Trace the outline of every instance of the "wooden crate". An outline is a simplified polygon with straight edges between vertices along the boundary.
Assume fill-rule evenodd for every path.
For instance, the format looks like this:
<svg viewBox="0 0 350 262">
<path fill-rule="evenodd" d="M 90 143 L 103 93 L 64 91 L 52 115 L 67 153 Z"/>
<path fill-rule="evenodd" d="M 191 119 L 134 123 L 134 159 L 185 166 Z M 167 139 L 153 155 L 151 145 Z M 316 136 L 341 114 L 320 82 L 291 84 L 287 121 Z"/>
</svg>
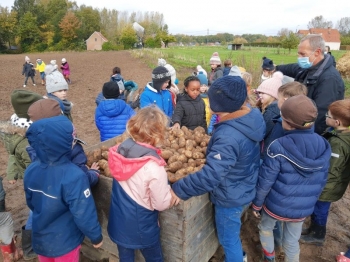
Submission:
<svg viewBox="0 0 350 262">
<path fill-rule="evenodd" d="M 161 242 L 165 261 L 170 262 L 206 262 L 211 258 L 219 246 L 215 228 L 213 206 L 209 199 L 209 194 L 194 197 L 186 201 L 180 201 L 179 205 L 168 210 L 160 212 Z M 104 253 L 104 257 L 108 257 L 110 261 L 118 261 L 118 255 L 117 246 L 109 239 L 107 231 L 112 185 L 112 179 L 104 176 L 100 176 L 100 181 L 92 190 L 104 239 L 104 242 L 101 248 Z M 104 142 L 86 149 L 85 151 L 88 152 L 102 145 L 111 146 L 115 144 L 113 138 Z M 137 251 L 136 256 L 136 262 L 144 262 L 142 255 Z M 88 240 L 84 244 L 89 245 Z"/>
</svg>

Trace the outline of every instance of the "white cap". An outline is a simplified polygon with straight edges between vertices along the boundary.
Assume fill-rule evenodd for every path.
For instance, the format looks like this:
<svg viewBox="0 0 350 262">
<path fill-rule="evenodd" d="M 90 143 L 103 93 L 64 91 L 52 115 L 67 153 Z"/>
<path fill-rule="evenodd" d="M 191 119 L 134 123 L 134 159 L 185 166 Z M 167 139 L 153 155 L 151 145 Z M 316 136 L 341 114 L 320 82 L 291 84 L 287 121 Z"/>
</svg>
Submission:
<svg viewBox="0 0 350 262">
<path fill-rule="evenodd" d="M 66 59 L 64 58 L 62 58 L 62 63 L 65 63 L 66 61 Z"/>
</svg>

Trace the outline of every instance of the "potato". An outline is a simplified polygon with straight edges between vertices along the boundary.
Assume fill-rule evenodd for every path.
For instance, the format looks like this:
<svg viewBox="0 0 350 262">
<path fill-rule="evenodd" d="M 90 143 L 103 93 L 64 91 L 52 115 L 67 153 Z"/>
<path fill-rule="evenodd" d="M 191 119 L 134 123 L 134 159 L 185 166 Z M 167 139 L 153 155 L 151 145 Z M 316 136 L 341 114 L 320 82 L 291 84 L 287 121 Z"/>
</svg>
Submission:
<svg viewBox="0 0 350 262">
<path fill-rule="evenodd" d="M 185 148 L 186 144 L 186 140 L 185 137 L 179 137 L 179 139 L 178 143 L 180 148 Z"/>
<path fill-rule="evenodd" d="M 188 163 L 195 162 L 195 160 L 191 158 L 189 158 L 188 161 Z"/>
<path fill-rule="evenodd" d="M 168 139 L 170 142 L 174 140 L 175 140 L 175 136 L 173 135 L 169 135 Z"/>
<path fill-rule="evenodd" d="M 173 152 L 169 150 L 161 150 L 161 157 L 166 160 L 168 160 L 173 154 Z"/>
<path fill-rule="evenodd" d="M 189 130 L 186 126 L 182 126 L 181 129 L 184 133 L 188 132 Z"/>
<path fill-rule="evenodd" d="M 107 151 L 110 149 L 108 147 L 103 145 L 101 148 L 102 153 L 103 151 Z"/>
<path fill-rule="evenodd" d="M 180 154 L 185 154 L 183 153 L 187 150 L 184 148 L 180 148 L 176 151 Z"/>
<path fill-rule="evenodd" d="M 203 140 L 204 136 L 201 134 L 198 135 L 196 132 L 194 135 L 194 139 L 197 144 L 199 145 Z"/>
<path fill-rule="evenodd" d="M 92 162 L 96 162 L 100 160 L 101 158 L 101 148 L 96 148 L 98 149 L 93 150 L 93 155 L 94 161 Z"/>
<path fill-rule="evenodd" d="M 188 166 L 195 167 L 197 166 L 195 161 L 194 161 L 192 158 L 193 162 L 188 162 Z"/>
<path fill-rule="evenodd" d="M 166 140 L 164 141 L 164 145 L 167 149 L 167 147 L 170 147 L 171 143 L 170 144 L 170 140 Z"/>
<path fill-rule="evenodd" d="M 195 151 L 194 153 L 193 151 L 192 157 L 195 159 L 204 159 L 205 157 L 205 155 L 201 152 Z"/>
<path fill-rule="evenodd" d="M 187 163 L 188 159 L 185 155 L 179 155 L 177 159 L 177 160 L 182 162 L 183 163 Z"/>
<path fill-rule="evenodd" d="M 168 171 L 167 173 L 168 179 L 170 183 L 175 183 L 177 181 L 176 178 L 175 174 L 171 172 Z"/>
<path fill-rule="evenodd" d="M 87 155 L 87 165 L 90 166 L 95 162 L 94 159 L 93 152 L 89 152 Z"/>
<path fill-rule="evenodd" d="M 192 131 L 197 132 L 204 134 L 206 133 L 205 129 L 203 127 L 199 126 L 197 127 Z"/>
<path fill-rule="evenodd" d="M 179 138 L 182 137 L 186 136 L 185 135 L 184 131 L 180 129 L 176 129 L 174 130 L 173 131 L 173 135 Z"/>
<path fill-rule="evenodd" d="M 190 150 L 185 150 L 184 155 L 189 158 L 192 158 L 192 151 Z"/>
<path fill-rule="evenodd" d="M 102 159 L 98 161 L 98 166 L 99 164 L 100 169 L 105 170 L 107 167 L 108 169 L 108 164 L 107 160 L 103 159 Z"/>
<path fill-rule="evenodd" d="M 199 166 L 206 163 L 206 159 L 197 159 L 195 160 L 196 166 Z"/>
<path fill-rule="evenodd" d="M 205 155 L 206 155 L 207 149 L 207 147 L 203 147 L 202 149 L 202 153 Z"/>
<path fill-rule="evenodd" d="M 103 159 L 108 160 L 108 151 L 102 151 L 102 154 L 101 155 Z"/>
<path fill-rule="evenodd" d="M 176 149 L 176 150 L 180 148 L 178 144 L 176 143 L 172 143 L 171 146 L 171 148 Z"/>
<path fill-rule="evenodd" d="M 168 165 L 177 161 L 178 157 L 178 155 L 176 154 L 172 154 L 172 156 L 168 159 L 167 163 Z"/>
<path fill-rule="evenodd" d="M 192 151 L 195 143 L 193 140 L 186 140 L 186 150 L 188 150 Z"/>
<path fill-rule="evenodd" d="M 108 177 L 113 177 L 110 171 L 109 167 L 108 167 L 104 169 L 104 175 Z"/>
<path fill-rule="evenodd" d="M 175 162 L 174 162 L 168 165 L 168 171 L 172 172 L 176 172 L 177 170 L 181 169 L 181 168 L 183 164 L 181 161 L 177 161 Z"/>
<path fill-rule="evenodd" d="M 206 147 L 207 145 L 208 144 L 204 141 L 203 140 L 200 144 L 200 146 L 203 150 L 203 147 Z"/>
</svg>

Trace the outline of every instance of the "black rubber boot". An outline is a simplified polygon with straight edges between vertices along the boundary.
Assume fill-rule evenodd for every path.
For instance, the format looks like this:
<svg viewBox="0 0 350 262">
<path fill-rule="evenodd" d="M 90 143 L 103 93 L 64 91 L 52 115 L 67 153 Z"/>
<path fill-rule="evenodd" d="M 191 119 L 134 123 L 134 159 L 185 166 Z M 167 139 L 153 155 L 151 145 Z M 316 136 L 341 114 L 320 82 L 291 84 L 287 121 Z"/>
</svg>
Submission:
<svg viewBox="0 0 350 262">
<path fill-rule="evenodd" d="M 23 259 L 26 260 L 31 260 L 35 258 L 37 258 L 37 254 L 33 251 L 32 246 L 32 230 L 25 230 L 25 228 L 23 225 L 22 230 L 22 241 Z"/>
<path fill-rule="evenodd" d="M 0 212 L 5 212 L 6 211 L 5 206 L 5 199 L 1 200 L 0 201 Z"/>
<path fill-rule="evenodd" d="M 314 223 L 312 219 L 309 226 L 304 225 L 306 224 L 304 223 L 303 223 L 301 235 L 306 235 L 310 234 L 310 233 L 313 229 L 313 227 L 315 223 Z"/>
<path fill-rule="evenodd" d="M 308 235 L 302 235 L 300 239 L 300 242 L 306 244 L 310 244 L 314 245 L 321 246 L 324 244 L 326 233 L 326 226 L 319 226 L 321 225 L 314 224 L 312 229 Z"/>
</svg>

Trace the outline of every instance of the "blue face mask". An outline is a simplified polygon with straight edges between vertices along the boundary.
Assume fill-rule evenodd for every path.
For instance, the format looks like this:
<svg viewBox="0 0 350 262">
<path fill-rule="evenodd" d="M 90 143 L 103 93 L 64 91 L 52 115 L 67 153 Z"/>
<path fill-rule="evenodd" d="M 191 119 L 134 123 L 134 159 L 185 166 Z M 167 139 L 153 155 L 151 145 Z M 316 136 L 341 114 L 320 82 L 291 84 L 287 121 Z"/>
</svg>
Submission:
<svg viewBox="0 0 350 262">
<path fill-rule="evenodd" d="M 298 59 L 298 63 L 299 67 L 303 68 L 304 69 L 310 68 L 313 64 L 314 63 L 309 61 L 309 57 L 299 57 Z"/>
</svg>

